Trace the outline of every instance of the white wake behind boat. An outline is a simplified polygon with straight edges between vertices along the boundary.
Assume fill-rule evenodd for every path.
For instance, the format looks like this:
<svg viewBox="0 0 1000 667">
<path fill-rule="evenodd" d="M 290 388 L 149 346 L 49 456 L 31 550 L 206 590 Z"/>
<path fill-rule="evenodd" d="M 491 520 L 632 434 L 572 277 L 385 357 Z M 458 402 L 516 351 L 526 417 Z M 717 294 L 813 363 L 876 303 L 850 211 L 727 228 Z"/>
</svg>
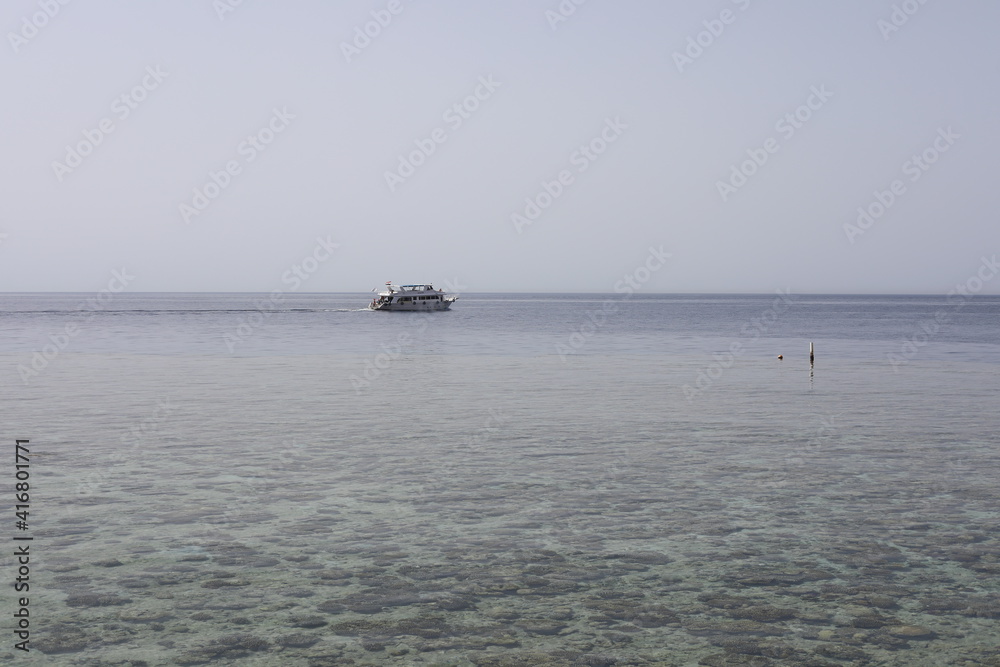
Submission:
<svg viewBox="0 0 1000 667">
<path fill-rule="evenodd" d="M 377 296 L 369 305 L 369 309 L 383 311 L 439 311 L 448 310 L 459 296 L 444 294 L 442 290 L 434 288 L 432 284 L 395 285 L 388 281 L 385 290 L 378 292 Z"/>
</svg>

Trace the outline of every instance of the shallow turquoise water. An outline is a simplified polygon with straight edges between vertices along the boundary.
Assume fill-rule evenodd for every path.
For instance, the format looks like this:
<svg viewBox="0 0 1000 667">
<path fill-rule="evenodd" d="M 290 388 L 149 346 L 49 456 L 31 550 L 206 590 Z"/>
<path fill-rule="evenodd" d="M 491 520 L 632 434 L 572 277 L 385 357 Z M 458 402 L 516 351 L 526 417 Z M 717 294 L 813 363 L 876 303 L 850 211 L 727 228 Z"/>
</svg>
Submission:
<svg viewBox="0 0 1000 667">
<path fill-rule="evenodd" d="M 366 387 L 351 383 L 395 331 L 365 342 L 373 352 L 187 353 L 160 342 L 160 354 L 100 351 L 99 335 L 68 351 L 29 383 L 3 383 L 4 437 L 32 440 L 32 653 L 15 656 L 9 639 L 0 656 L 25 664 L 558 665 L 992 665 L 1000 658 L 1000 545 L 998 538 L 997 364 L 968 360 L 982 340 L 943 342 L 895 371 L 875 352 L 881 341 L 860 339 L 844 359 L 828 352 L 813 367 L 782 338 L 763 338 L 690 400 L 684 391 L 712 361 L 703 337 L 675 349 L 640 349 L 635 339 L 600 341 L 567 358 L 510 349 L 469 354 L 423 349 L 394 357 Z M 144 314 L 150 342 L 178 326 Z M 7 347 L 0 364 L 15 369 L 25 352 Z M 434 329 L 432 338 L 471 336 Z M 769 353 L 780 345 L 787 356 L 781 363 Z M 632 353 L 607 353 L 613 345 L 631 347 Z"/>
</svg>

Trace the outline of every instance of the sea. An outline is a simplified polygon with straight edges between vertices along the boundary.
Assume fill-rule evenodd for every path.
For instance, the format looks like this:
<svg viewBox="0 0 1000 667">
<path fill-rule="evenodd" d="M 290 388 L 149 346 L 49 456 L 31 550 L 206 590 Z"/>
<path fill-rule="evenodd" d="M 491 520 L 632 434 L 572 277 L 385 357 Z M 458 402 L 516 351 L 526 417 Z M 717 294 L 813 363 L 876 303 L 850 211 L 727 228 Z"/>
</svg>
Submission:
<svg viewBox="0 0 1000 667">
<path fill-rule="evenodd" d="M 1000 296 L 804 295 L 781 291 L 754 295 L 587 294 L 463 294 L 447 313 L 369 312 L 370 294 L 129 293 L 0 295 L 0 436 L 6 449 L 0 474 L 4 502 L 0 663 L 29 665 L 220 665 L 689 666 L 1000 666 Z"/>
</svg>

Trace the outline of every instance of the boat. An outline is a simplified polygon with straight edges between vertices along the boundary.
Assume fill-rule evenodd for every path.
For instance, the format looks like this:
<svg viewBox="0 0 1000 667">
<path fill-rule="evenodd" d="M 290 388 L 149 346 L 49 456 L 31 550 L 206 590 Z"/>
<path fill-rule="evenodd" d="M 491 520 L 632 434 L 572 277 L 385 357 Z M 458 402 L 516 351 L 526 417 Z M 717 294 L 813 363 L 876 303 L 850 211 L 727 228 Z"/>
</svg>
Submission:
<svg viewBox="0 0 1000 667">
<path fill-rule="evenodd" d="M 385 290 L 379 292 L 369 305 L 369 309 L 380 311 L 439 311 L 448 310 L 457 299 L 458 295 L 446 295 L 442 290 L 434 288 L 432 284 L 394 285 L 391 281 L 387 281 Z"/>
</svg>

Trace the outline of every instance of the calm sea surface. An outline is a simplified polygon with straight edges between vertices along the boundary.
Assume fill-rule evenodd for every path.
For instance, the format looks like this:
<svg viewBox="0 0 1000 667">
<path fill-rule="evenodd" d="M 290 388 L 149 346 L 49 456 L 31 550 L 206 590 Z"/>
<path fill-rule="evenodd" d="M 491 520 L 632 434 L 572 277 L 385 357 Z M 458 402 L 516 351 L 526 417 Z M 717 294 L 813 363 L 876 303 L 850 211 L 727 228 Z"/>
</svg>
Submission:
<svg viewBox="0 0 1000 667">
<path fill-rule="evenodd" d="M 29 665 L 827 665 L 1000 665 L 1000 297 L 741 295 L 735 296 L 463 294 L 451 312 L 428 314 L 366 312 L 370 294 L 287 294 L 275 303 L 265 294 L 120 294 L 101 302 L 86 294 L 0 294 L 0 434 L 8 449 L 0 490 L 14 498 L 14 439 L 30 439 L 30 515 L 23 531 L 9 509 L 0 574 L 12 587 L 16 574 L 15 544 L 30 544 L 30 593 L 6 593 L 0 661 Z M 11 615 L 21 594 L 29 597 L 31 652 L 18 651 Z"/>
</svg>

